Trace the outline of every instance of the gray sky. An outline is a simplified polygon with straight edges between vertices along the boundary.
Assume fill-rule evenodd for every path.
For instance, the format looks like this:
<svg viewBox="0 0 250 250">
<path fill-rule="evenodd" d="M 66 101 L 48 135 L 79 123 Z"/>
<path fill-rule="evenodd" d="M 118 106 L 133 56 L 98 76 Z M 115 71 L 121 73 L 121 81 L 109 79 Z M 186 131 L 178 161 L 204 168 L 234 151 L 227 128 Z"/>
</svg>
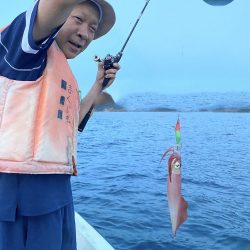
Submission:
<svg viewBox="0 0 250 250">
<path fill-rule="evenodd" d="M 155 92 L 164 94 L 204 92 L 211 91 L 223 92 L 230 91 L 250 91 L 250 17 L 249 13 L 250 5 L 250 0 L 235 0 L 230 4 L 223 7 L 214 7 L 207 4 L 202 0 L 151 0 L 134 33 L 126 48 L 121 62 L 122 68 L 117 77 L 116 83 L 107 90 L 117 100 L 132 93 Z M 96 53 L 102 58 L 108 53 L 115 54 L 120 50 L 146 1 L 144 0 L 110 0 L 109 2 L 113 5 L 117 15 L 116 25 L 108 35 L 92 43 L 85 53 L 70 62 L 83 94 L 88 90 L 95 79 L 97 65 L 92 59 Z M 10 0 L 2 2 L 2 13 L 0 17 L 1 27 L 9 22 L 18 14 L 32 4 L 31 0 Z"/>
</svg>

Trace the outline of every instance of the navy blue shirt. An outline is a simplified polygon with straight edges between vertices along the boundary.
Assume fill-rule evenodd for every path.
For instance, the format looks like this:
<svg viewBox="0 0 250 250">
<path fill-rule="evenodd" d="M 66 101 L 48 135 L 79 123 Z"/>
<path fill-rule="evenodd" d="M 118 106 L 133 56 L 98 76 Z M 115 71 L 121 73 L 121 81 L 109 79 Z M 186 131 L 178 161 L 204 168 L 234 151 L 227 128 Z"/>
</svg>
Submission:
<svg viewBox="0 0 250 250">
<path fill-rule="evenodd" d="M 70 175 L 60 175 L 53 174 L 45 175 L 13 174 L 0 173 L 0 220 L 5 221 L 14 221 L 16 213 L 25 216 L 33 216 L 45 214 L 56 210 L 72 202 L 72 196 L 70 179 Z M 37 12 L 39 1 L 36 1 L 32 7 L 28 11 L 21 14 L 0 34 L 0 75 L 4 76 L 10 79 L 32 81 L 37 79 L 42 75 L 46 65 L 47 51 L 54 40 L 59 28 L 54 31 L 49 37 L 37 44 L 33 39 L 32 32 Z M 17 130 L 17 133 L 22 132 Z"/>
</svg>

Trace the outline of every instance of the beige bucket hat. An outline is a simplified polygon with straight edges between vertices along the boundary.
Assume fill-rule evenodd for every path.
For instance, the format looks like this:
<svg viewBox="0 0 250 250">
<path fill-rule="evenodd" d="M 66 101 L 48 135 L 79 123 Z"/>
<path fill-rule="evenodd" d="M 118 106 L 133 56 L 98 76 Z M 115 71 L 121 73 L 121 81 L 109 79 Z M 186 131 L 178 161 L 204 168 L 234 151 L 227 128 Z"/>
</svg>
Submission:
<svg viewBox="0 0 250 250">
<path fill-rule="evenodd" d="M 107 1 L 103 0 L 89 0 L 97 6 L 100 12 L 100 20 L 97 31 L 96 31 L 94 40 L 108 33 L 115 23 L 116 19 L 115 13 L 113 8 Z"/>
</svg>

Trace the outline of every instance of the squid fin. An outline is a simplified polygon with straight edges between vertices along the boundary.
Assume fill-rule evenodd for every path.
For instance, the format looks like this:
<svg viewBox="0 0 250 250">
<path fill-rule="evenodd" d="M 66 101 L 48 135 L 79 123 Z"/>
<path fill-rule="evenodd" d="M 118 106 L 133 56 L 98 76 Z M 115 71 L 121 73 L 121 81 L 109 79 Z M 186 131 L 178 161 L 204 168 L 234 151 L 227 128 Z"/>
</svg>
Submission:
<svg viewBox="0 0 250 250">
<path fill-rule="evenodd" d="M 177 229 L 181 226 L 180 225 L 186 221 L 188 215 L 187 214 L 188 203 L 185 200 L 182 196 L 181 196 L 180 200 L 178 213 L 177 222 L 176 228 L 173 233 L 175 237 Z"/>
</svg>

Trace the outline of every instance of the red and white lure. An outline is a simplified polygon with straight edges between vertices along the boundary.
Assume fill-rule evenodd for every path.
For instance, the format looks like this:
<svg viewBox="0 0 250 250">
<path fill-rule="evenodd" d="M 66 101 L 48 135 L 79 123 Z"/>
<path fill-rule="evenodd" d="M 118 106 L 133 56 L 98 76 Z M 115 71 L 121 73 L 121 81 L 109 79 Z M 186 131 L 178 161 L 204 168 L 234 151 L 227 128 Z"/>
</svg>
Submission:
<svg viewBox="0 0 250 250">
<path fill-rule="evenodd" d="M 176 232 L 179 227 L 187 218 L 187 212 L 188 204 L 182 196 L 181 193 L 181 156 L 180 147 L 181 149 L 180 140 L 180 121 L 178 116 L 178 118 L 175 129 L 176 139 L 176 146 L 169 148 L 163 155 L 161 161 L 169 154 L 170 154 L 168 161 L 168 169 L 167 186 L 168 206 L 169 206 L 172 229 L 173 236 L 175 236 Z"/>
</svg>

